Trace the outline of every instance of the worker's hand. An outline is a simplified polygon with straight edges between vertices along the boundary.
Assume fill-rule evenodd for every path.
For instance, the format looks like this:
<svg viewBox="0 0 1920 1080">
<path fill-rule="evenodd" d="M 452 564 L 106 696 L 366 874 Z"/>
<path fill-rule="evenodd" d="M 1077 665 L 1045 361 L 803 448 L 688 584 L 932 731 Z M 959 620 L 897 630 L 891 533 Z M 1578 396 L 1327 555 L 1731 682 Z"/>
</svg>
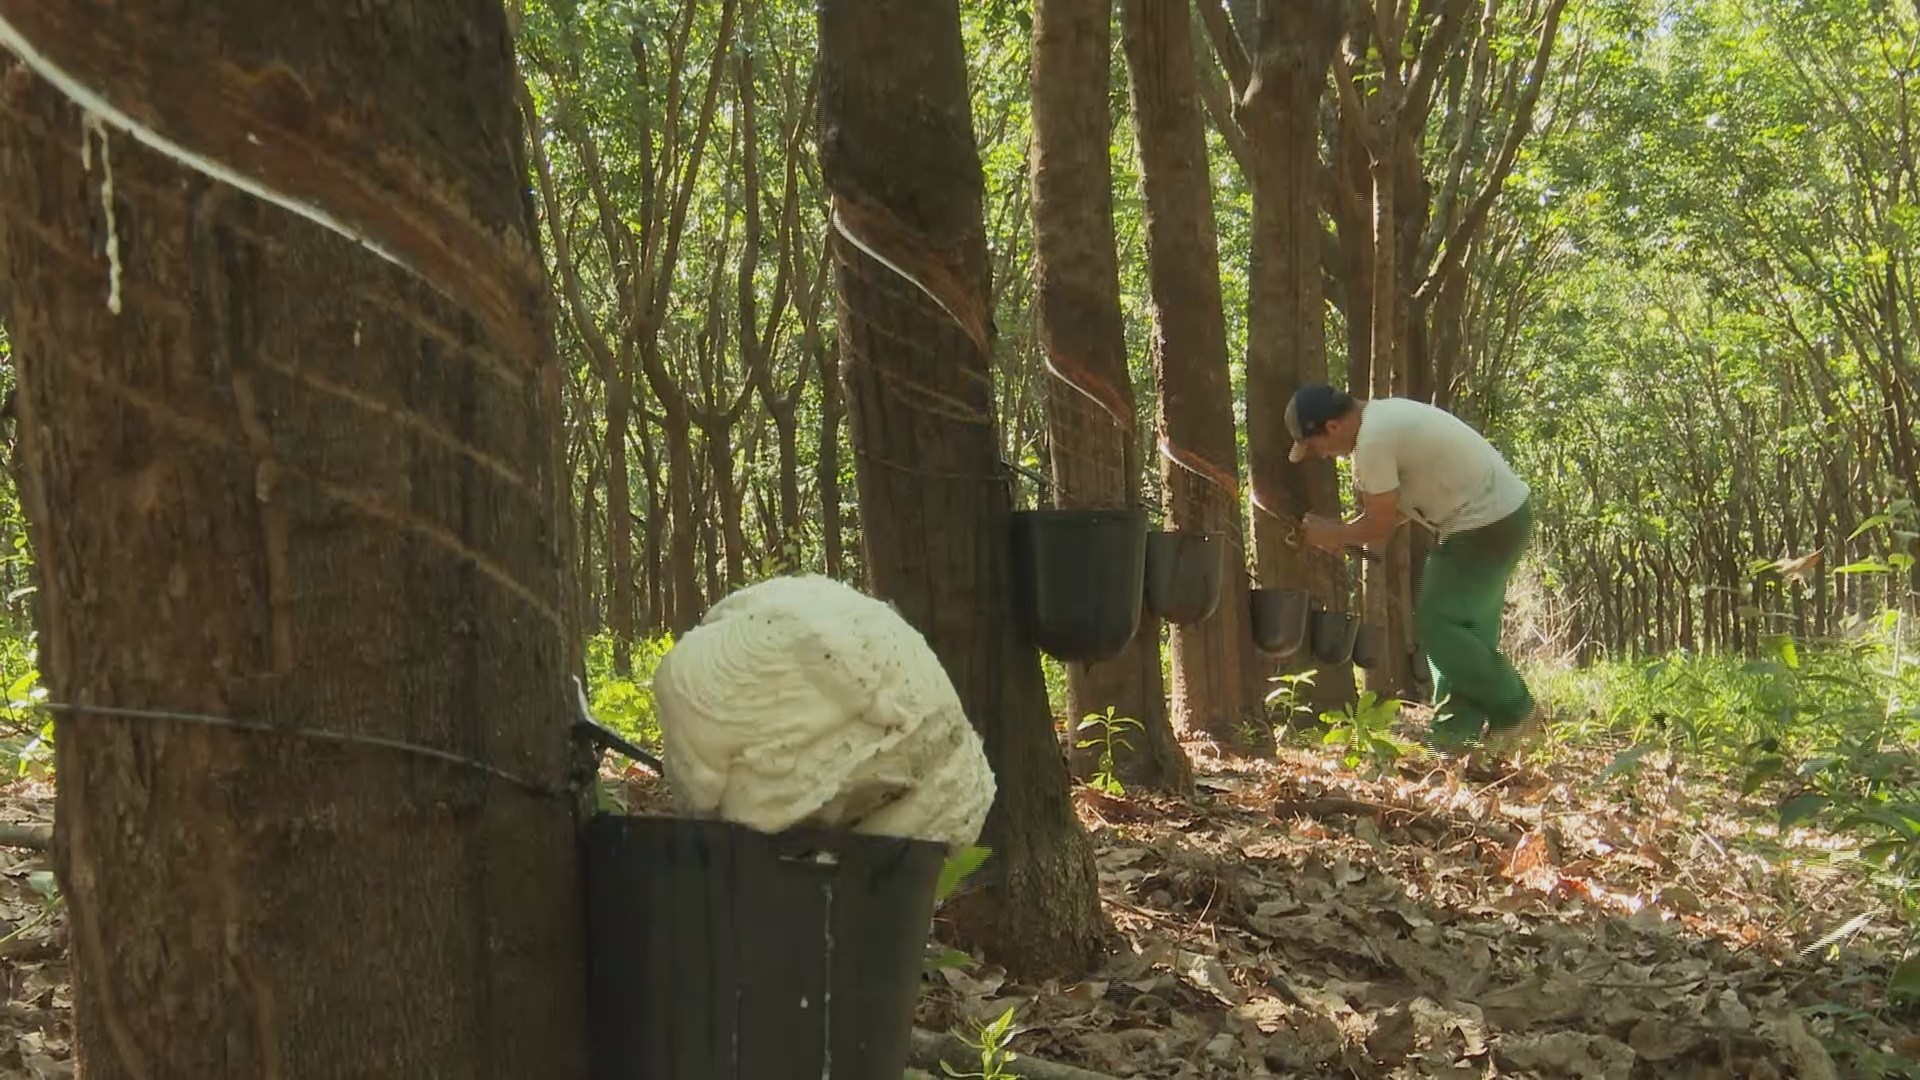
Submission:
<svg viewBox="0 0 1920 1080">
<path fill-rule="evenodd" d="M 1317 548 L 1330 551 L 1338 549 L 1341 545 L 1340 537 L 1341 523 L 1322 515 L 1309 513 L 1302 521 L 1307 542 Z"/>
</svg>

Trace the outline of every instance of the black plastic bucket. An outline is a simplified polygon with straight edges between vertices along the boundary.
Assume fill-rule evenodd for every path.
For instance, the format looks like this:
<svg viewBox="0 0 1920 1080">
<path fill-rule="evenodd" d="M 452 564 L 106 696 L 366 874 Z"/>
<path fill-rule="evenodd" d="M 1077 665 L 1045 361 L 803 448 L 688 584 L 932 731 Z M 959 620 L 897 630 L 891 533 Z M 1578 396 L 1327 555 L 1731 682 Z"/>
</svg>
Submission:
<svg viewBox="0 0 1920 1080">
<path fill-rule="evenodd" d="M 1049 509 L 1013 512 L 1010 520 L 1017 606 L 1036 647 L 1066 662 L 1108 659 L 1123 650 L 1136 632 L 1142 611 L 1147 515 L 1143 508 Z"/>
<path fill-rule="evenodd" d="M 1224 553 L 1226 545 L 1222 534 L 1175 531 L 1149 533 L 1145 555 L 1146 606 L 1156 615 L 1168 622 L 1178 625 L 1197 623 L 1212 615 L 1218 606 L 1224 574 Z"/>
<path fill-rule="evenodd" d="M 1340 612 L 1321 611 L 1314 614 L 1311 629 L 1311 646 L 1314 659 L 1321 664 L 1338 664 L 1352 660 L 1354 644 L 1360 628 L 1360 622 L 1356 617 Z"/>
<path fill-rule="evenodd" d="M 804 829 L 772 835 L 719 821 L 598 815 L 584 829 L 588 946 L 588 1014 L 592 1080 L 898 1080 L 903 1075 L 944 846 L 921 841 Z"/>
<path fill-rule="evenodd" d="M 1251 631 L 1254 643 L 1261 651 L 1278 656 L 1288 656 L 1300 650 L 1309 638 L 1310 595 L 1302 589 L 1252 589 L 1249 596 Z"/>
<path fill-rule="evenodd" d="M 1386 635 L 1383 628 L 1370 624 L 1359 626 L 1354 638 L 1351 655 L 1353 664 L 1364 669 L 1374 669 L 1386 658 Z"/>
</svg>

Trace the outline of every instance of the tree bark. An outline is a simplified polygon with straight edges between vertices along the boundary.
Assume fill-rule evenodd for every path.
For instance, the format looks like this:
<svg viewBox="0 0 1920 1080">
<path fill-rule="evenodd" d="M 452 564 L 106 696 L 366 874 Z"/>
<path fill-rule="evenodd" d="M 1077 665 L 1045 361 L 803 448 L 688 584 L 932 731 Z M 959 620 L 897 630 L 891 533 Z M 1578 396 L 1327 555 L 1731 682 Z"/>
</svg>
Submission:
<svg viewBox="0 0 1920 1080">
<path fill-rule="evenodd" d="M 715 513 L 706 517 L 705 527 L 710 538 L 708 542 L 713 564 L 719 567 L 717 580 L 710 580 L 710 596 L 717 600 L 740 586 L 745 580 L 745 536 L 740 501 L 734 497 L 735 477 L 732 415 L 728 410 L 703 414 L 701 426 L 711 500 Z"/>
<path fill-rule="evenodd" d="M 1111 202 L 1109 82 L 1111 47 L 1110 4 L 1105 0 L 1039 0 L 1034 13 L 1032 68 L 1033 136 L 1031 170 L 1036 283 L 1035 320 L 1051 377 L 1045 402 L 1055 503 L 1062 507 L 1138 506 L 1141 463 L 1134 402 L 1126 356 Z M 1123 782 L 1174 791 L 1191 789 L 1192 770 L 1169 722 L 1160 658 L 1161 622 L 1144 608 L 1138 633 L 1123 653 L 1105 661 L 1068 664 L 1070 727 L 1110 706 L 1143 725 L 1114 750 L 1113 771 Z M 1075 748 L 1075 772 L 1085 778 L 1100 765 L 1098 748 Z"/>
<path fill-rule="evenodd" d="M 1328 610 L 1346 609 L 1345 580 L 1339 559 L 1318 554 L 1300 536 L 1300 521 L 1307 512 L 1337 516 L 1341 505 L 1333 463 L 1318 458 L 1296 465 L 1287 459 L 1292 444 L 1283 422 L 1284 409 L 1300 383 L 1327 379 L 1322 252 L 1319 109 L 1339 32 L 1338 14 L 1323 4 L 1267 5 L 1256 25 L 1237 121 L 1247 137 L 1254 224 L 1250 255 L 1247 308 L 1246 397 L 1252 518 L 1258 580 L 1267 587 L 1308 589 Z M 1309 695 L 1312 711 L 1291 719 L 1315 726 L 1318 713 L 1339 709 L 1356 696 L 1350 663 L 1318 667 Z M 1216 30 L 1216 49 L 1226 54 L 1239 45 L 1223 26 Z M 1261 663 L 1261 675 L 1269 674 L 1272 664 Z"/>
<path fill-rule="evenodd" d="M 961 935 L 1024 979 L 1085 971 L 1100 954 L 1103 931 L 1091 848 L 1069 804 L 1067 766 L 1051 723 L 1039 658 L 1013 613 L 1009 533 L 1010 493 L 997 462 L 981 170 L 972 132 L 958 9 L 954 0 L 824 0 L 820 5 L 820 163 L 832 200 L 840 338 L 870 587 L 920 629 L 941 658 L 984 741 L 999 787 L 982 842 L 993 850 L 982 888 L 959 901 L 956 921 Z"/>
<path fill-rule="evenodd" d="M 576 534 L 578 538 L 577 576 L 581 606 L 580 616 L 582 632 L 590 637 L 601 629 L 599 595 L 595 590 L 596 582 L 593 536 L 593 528 L 598 515 L 599 470 L 596 463 L 589 467 L 581 490 L 579 523 Z"/>
<path fill-rule="evenodd" d="M 843 435 L 841 424 L 845 413 L 838 346 L 825 343 L 815 313 L 817 305 L 802 305 L 802 348 L 814 357 L 819 376 L 821 397 L 815 473 L 822 523 L 822 571 L 827 576 L 843 580 L 849 576 L 845 564 L 845 517 L 842 507 L 840 453 Z M 831 255 L 823 251 L 823 264 Z"/>
<path fill-rule="evenodd" d="M 669 591 L 667 587 L 661 539 L 667 533 L 666 500 L 662 498 L 659 465 L 651 421 L 643 416 L 635 427 L 638 456 L 646 483 L 647 529 L 642 551 L 646 603 L 641 628 L 650 636 L 657 635 L 668 626 Z"/>
<path fill-rule="evenodd" d="M 608 481 L 608 623 L 613 645 L 613 671 L 622 677 L 631 673 L 631 645 L 634 635 L 634 575 L 632 571 L 632 500 L 626 444 L 631 419 L 631 384 L 625 365 L 613 360 L 617 354 L 610 353 L 608 368 L 602 372 L 607 394 L 607 427 L 604 443 Z"/>
<path fill-rule="evenodd" d="M 585 1076 L 580 902 L 566 731 L 575 651 L 555 356 L 513 99 L 513 57 L 501 5 L 471 0 L 414 0 L 367 11 L 336 5 L 80 0 L 54 5 L 8 0 L 0 15 L 48 60 L 152 130 L 295 204 L 322 209 L 336 229 L 202 175 L 91 118 L 21 68 L 6 77 L 0 167 L 30 515 L 44 605 L 40 662 L 53 699 L 104 708 L 158 709 L 409 741 L 523 777 L 534 791 L 476 769 L 384 748 L 84 711 L 57 715 L 56 868 L 72 925 L 78 1072 L 92 1080 L 154 1077 Z M 385 261 L 338 230 L 361 233 L 409 269 Z"/>
<path fill-rule="evenodd" d="M 683 634 L 698 624 L 703 611 L 700 592 L 697 544 L 700 524 L 695 512 L 692 425 L 687 404 L 683 398 L 672 404 L 664 397 L 661 401 L 663 417 L 663 432 L 667 447 L 667 476 L 666 480 L 669 535 L 666 560 L 668 627 L 676 637 Z"/>
<path fill-rule="evenodd" d="M 1238 513 L 1238 460 L 1207 151 L 1195 77 L 1190 7 L 1186 0 L 1123 0 L 1122 25 L 1142 171 L 1153 311 L 1153 352 L 1159 384 L 1160 458 L 1170 528 L 1224 534 L 1230 545 L 1223 604 L 1205 621 L 1175 628 L 1172 638 L 1173 715 L 1180 728 L 1205 732 L 1227 747 L 1255 753 L 1271 753 L 1274 739 L 1261 702 L 1251 694 L 1247 674 L 1252 649 L 1242 531 Z"/>
</svg>

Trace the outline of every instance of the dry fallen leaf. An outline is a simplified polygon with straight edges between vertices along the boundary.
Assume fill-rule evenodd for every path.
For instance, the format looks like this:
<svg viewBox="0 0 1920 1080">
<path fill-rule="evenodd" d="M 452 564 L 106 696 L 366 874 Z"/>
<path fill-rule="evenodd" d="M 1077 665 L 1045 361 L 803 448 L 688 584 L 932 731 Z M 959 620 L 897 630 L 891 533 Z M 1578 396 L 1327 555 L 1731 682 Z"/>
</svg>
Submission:
<svg viewBox="0 0 1920 1080">
<path fill-rule="evenodd" d="M 1236 1007 L 1245 1001 L 1245 992 L 1235 985 L 1226 969 L 1217 958 L 1183 950 L 1176 953 L 1175 966 L 1176 973 L 1187 982 L 1212 994 L 1225 1004 Z"/>
<path fill-rule="evenodd" d="M 1653 1063 L 1662 1063 L 1677 1059 L 1699 1044 L 1701 1037 L 1697 1031 L 1666 1016 L 1646 1015 L 1634 1024 L 1627 1042 L 1640 1059 Z"/>
<path fill-rule="evenodd" d="M 1343 1037 L 1339 1027 L 1330 1017 L 1316 1012 L 1302 1011 L 1294 1015 L 1286 1026 L 1271 1036 L 1266 1045 L 1264 1062 L 1268 1068 L 1285 1073 L 1319 1067 L 1338 1058 L 1343 1047 Z"/>
<path fill-rule="evenodd" d="M 1629 1080 L 1637 1056 L 1631 1048 L 1605 1036 L 1578 1032 L 1561 1031 L 1549 1033 L 1503 1036 L 1496 1044 L 1496 1054 L 1511 1067 L 1536 1071 L 1548 1076 L 1574 1078 L 1578 1080 Z"/>
<path fill-rule="evenodd" d="M 1469 778 L 1460 767 L 1431 763 L 1363 776 L 1321 753 L 1284 748 L 1276 761 L 1241 762 L 1195 753 L 1196 769 L 1216 775 L 1218 796 L 1190 802 L 1140 791 L 1083 804 L 1133 819 L 1093 834 L 1100 887 L 1120 948 L 1080 980 L 1028 987 L 987 965 L 945 970 L 923 982 L 921 1023 L 970 1035 L 970 1024 L 1016 1006 L 1016 1050 L 1124 1078 L 1231 1080 L 1269 1075 L 1318 1080 L 1475 1080 L 1502 1075 L 1551 1080 L 1640 1076 L 1761 1080 L 1855 1075 L 1850 1049 L 1920 1046 L 1915 1018 L 1879 998 L 1904 938 L 1882 915 L 1861 921 L 1832 954 L 1806 961 L 1794 949 L 1858 915 L 1859 878 L 1827 858 L 1784 861 L 1737 845 L 1748 812 L 1731 789 L 1678 768 L 1671 776 L 1702 816 L 1686 819 L 1656 784 L 1642 785 L 1634 803 L 1594 779 L 1621 748 L 1571 752 L 1549 766 Z M 65 910 L 14 942 L 35 960 L 0 958 L 0 1076 L 72 1078 Z M 43 908 L 27 877 L 45 869 L 45 859 L 0 850 L 0 910 L 29 919 Z M 1271 806 L 1310 801 L 1408 809 L 1276 823 Z M 50 787 L 36 794 L 0 804 L 20 821 L 50 816 Z M 1833 1002 L 1813 1030 L 1802 1009 Z"/>
<path fill-rule="evenodd" d="M 1769 1014 L 1762 1022 L 1762 1030 L 1768 1039 L 1794 1067 L 1799 1080 L 1835 1080 L 1836 1071 L 1830 1056 L 1818 1037 L 1809 1029 L 1804 1019 L 1797 1012 L 1783 1011 Z"/>
<path fill-rule="evenodd" d="M 1551 894 L 1560 883 L 1561 876 L 1553 858 L 1547 838 L 1540 831 L 1529 831 L 1522 836 L 1501 871 L 1504 875 L 1522 886 L 1543 894 Z"/>
</svg>

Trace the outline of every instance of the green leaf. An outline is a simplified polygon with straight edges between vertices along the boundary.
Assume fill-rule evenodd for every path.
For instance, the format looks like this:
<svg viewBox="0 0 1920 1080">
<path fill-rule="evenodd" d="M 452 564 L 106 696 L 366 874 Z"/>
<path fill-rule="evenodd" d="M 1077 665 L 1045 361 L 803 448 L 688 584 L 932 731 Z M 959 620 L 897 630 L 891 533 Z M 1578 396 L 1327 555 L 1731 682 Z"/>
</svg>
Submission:
<svg viewBox="0 0 1920 1080">
<path fill-rule="evenodd" d="M 1796 642 L 1791 635 L 1782 634 L 1774 637 L 1772 641 L 1776 656 L 1788 669 L 1797 670 L 1800 666 L 1800 658 Z"/>
<path fill-rule="evenodd" d="M 1767 755 L 1756 760 L 1743 779 L 1741 785 L 1742 794 L 1753 794 L 1767 780 L 1780 775 L 1784 772 L 1784 760 L 1777 755 Z"/>
<path fill-rule="evenodd" d="M 1907 842 L 1899 840 L 1884 840 L 1868 845 L 1861 849 L 1860 856 L 1863 862 L 1874 866 L 1883 867 L 1891 860 L 1897 856 L 1908 846 Z"/>
<path fill-rule="evenodd" d="M 1876 527 L 1893 525 L 1894 519 L 1890 514 L 1878 514 L 1865 519 L 1847 538 L 1848 543 Z"/>
<path fill-rule="evenodd" d="M 963 880 L 980 868 L 991 854 L 990 849 L 974 844 L 947 858 L 943 865 L 937 882 L 935 901 L 936 905 L 943 903 Z"/>
<path fill-rule="evenodd" d="M 1889 977 L 1887 992 L 1890 997 L 1901 998 L 1920 997 L 1920 955 L 1908 957 L 1897 966 Z"/>
<path fill-rule="evenodd" d="M 1601 778 L 1633 773 L 1639 768 L 1641 760 L 1651 748 L 1648 744 L 1637 744 L 1616 755 L 1610 763 L 1601 772 Z"/>
<path fill-rule="evenodd" d="M 1847 575 L 1869 573 L 1886 573 L 1890 569 L 1886 564 L 1879 561 L 1869 559 L 1848 564 L 1834 569 L 1832 573 L 1836 575 Z"/>
<path fill-rule="evenodd" d="M 1911 840 L 1920 834 L 1912 820 L 1888 807 L 1880 806 L 1868 809 L 1860 816 L 1863 821 L 1878 824 L 1904 840 Z"/>
<path fill-rule="evenodd" d="M 923 961 L 923 970 L 930 972 L 946 969 L 965 969 L 974 963 L 973 957 L 964 952 L 943 946 L 930 952 Z"/>
<path fill-rule="evenodd" d="M 1781 828 L 1786 829 L 1819 813 L 1832 803 L 1827 796 L 1812 794 L 1804 794 L 1785 801 L 1780 810 L 1779 823 Z"/>
</svg>

